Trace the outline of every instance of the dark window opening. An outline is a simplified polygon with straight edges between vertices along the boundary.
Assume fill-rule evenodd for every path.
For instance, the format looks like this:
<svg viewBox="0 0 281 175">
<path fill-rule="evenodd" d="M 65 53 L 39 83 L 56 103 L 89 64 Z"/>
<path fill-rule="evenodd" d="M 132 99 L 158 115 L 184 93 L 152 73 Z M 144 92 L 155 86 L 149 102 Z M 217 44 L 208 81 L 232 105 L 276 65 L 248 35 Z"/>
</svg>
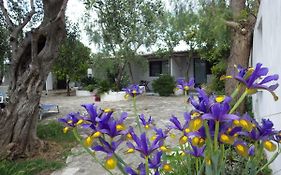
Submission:
<svg viewBox="0 0 281 175">
<path fill-rule="evenodd" d="M 164 60 L 166 61 L 150 61 L 149 64 L 149 76 L 154 77 L 160 76 L 162 74 L 168 74 L 169 66 L 168 60 Z"/>
</svg>

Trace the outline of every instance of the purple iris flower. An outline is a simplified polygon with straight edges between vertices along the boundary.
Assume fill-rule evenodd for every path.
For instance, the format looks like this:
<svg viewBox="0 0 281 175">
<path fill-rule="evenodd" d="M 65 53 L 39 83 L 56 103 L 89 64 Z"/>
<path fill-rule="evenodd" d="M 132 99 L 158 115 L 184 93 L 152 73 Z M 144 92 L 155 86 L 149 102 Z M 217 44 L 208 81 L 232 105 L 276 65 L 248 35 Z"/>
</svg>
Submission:
<svg viewBox="0 0 281 175">
<path fill-rule="evenodd" d="M 116 120 L 113 119 L 106 122 L 107 123 L 100 122 L 99 125 L 99 131 L 102 133 L 106 134 L 112 138 L 113 138 L 119 135 L 123 135 L 127 133 L 126 132 L 125 130 L 117 130 L 117 124 Z"/>
<path fill-rule="evenodd" d="M 136 146 L 130 142 L 127 142 L 127 146 L 141 153 L 142 157 L 146 157 L 150 155 L 152 153 L 157 149 L 163 145 L 163 142 L 161 137 L 159 135 L 151 144 L 148 139 L 145 132 L 140 135 L 142 136 L 138 137 L 133 130 L 130 133 L 133 139 L 136 144 Z"/>
<path fill-rule="evenodd" d="M 191 119 L 191 117 L 189 113 L 185 112 L 184 114 L 185 122 L 182 126 L 181 124 L 177 118 L 177 116 L 176 118 L 173 114 L 172 117 L 171 116 L 170 120 L 173 124 L 174 125 L 168 127 L 181 131 L 182 131 L 187 128 L 189 123 Z"/>
<path fill-rule="evenodd" d="M 149 168 L 154 169 L 155 169 L 155 175 L 159 175 L 159 168 L 162 166 L 161 161 L 162 153 L 163 152 L 159 151 L 153 156 L 153 158 L 148 160 L 149 164 Z"/>
<path fill-rule="evenodd" d="M 211 102 L 208 96 L 204 90 L 199 88 L 196 88 L 196 90 L 198 93 L 198 101 L 193 98 L 195 97 L 191 96 L 188 100 L 194 108 L 200 111 L 205 113 L 208 112 L 210 105 L 211 107 Z"/>
<path fill-rule="evenodd" d="M 261 63 L 257 63 L 255 68 L 254 70 L 250 68 L 246 69 L 242 68 L 241 66 L 237 68 L 239 72 L 238 75 L 234 77 L 237 80 L 243 84 L 249 89 L 264 89 L 268 91 L 274 96 L 275 100 L 279 99 L 273 91 L 280 85 L 278 83 L 268 86 L 269 85 L 265 85 L 270 82 L 276 81 L 280 78 L 279 77 L 277 74 L 271 75 L 267 75 L 269 71 L 267 67 L 262 67 L 262 65 Z"/>
<path fill-rule="evenodd" d="M 229 114 L 228 113 L 230 109 L 230 107 L 228 103 L 215 103 L 210 109 L 210 113 L 206 113 L 202 115 L 202 119 L 211 120 L 219 121 L 221 122 L 235 120 L 239 119 L 239 117 L 237 115 Z"/>
<path fill-rule="evenodd" d="M 117 141 L 116 142 L 114 141 L 110 143 L 109 143 L 102 138 L 99 138 L 100 143 L 101 143 L 100 145 L 96 145 L 92 146 L 92 150 L 96 151 L 100 151 L 105 153 L 109 156 L 107 157 L 111 157 L 114 153 L 118 147 L 122 142 L 122 140 L 120 139 Z"/>
<path fill-rule="evenodd" d="M 141 114 L 139 117 L 139 118 L 141 121 L 143 126 L 147 129 L 149 129 L 151 125 L 154 125 L 154 121 L 151 116 L 150 116 L 148 120 L 146 122 L 144 114 Z"/>
<path fill-rule="evenodd" d="M 134 170 L 130 167 L 126 167 L 125 169 L 126 173 L 128 173 L 130 175 L 146 175 L 146 170 L 145 165 L 146 164 L 143 163 L 139 164 L 139 165 L 136 172 L 135 170 Z"/>
<path fill-rule="evenodd" d="M 188 81 L 185 80 L 185 78 L 178 78 L 177 81 L 177 88 L 178 88 L 185 91 L 189 90 L 190 88 L 194 86 L 195 83 L 194 78 L 192 78 Z"/>
<path fill-rule="evenodd" d="M 58 121 L 64 123 L 69 126 L 71 127 L 75 127 L 78 122 L 81 118 L 80 114 L 78 113 L 70 113 L 66 115 L 65 118 L 59 118 Z"/>
<path fill-rule="evenodd" d="M 130 85 L 126 88 L 121 89 L 126 92 L 126 94 L 132 97 L 134 97 L 143 93 L 139 86 L 140 85 L 135 84 L 131 84 L 133 85 Z"/>
<path fill-rule="evenodd" d="M 203 157 L 204 155 L 204 151 L 206 146 L 199 147 L 195 146 L 194 147 L 191 143 L 191 146 L 192 150 L 187 150 L 186 153 L 190 154 L 196 157 Z"/>
<path fill-rule="evenodd" d="M 273 139 L 274 135 L 275 135 L 279 132 L 273 128 L 273 123 L 268 119 L 262 119 L 261 124 L 258 123 L 255 119 L 251 118 L 247 115 L 244 115 L 242 119 L 247 120 L 248 120 L 254 125 L 252 129 L 253 130 L 247 131 L 241 131 L 239 134 L 249 137 L 253 140 L 256 141 L 262 140 L 262 141 L 270 139 Z"/>
</svg>

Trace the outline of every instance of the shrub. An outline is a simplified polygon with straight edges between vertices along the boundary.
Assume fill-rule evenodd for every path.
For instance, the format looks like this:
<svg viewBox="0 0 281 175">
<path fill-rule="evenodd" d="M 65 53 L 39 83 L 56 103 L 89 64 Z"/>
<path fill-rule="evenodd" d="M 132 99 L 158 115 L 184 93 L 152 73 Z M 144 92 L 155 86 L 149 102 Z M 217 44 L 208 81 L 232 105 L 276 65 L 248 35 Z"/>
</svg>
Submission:
<svg viewBox="0 0 281 175">
<path fill-rule="evenodd" d="M 87 91 L 93 92 L 93 91 L 95 88 L 96 87 L 92 84 L 87 85 L 85 88 Z"/>
<path fill-rule="evenodd" d="M 98 85 L 97 95 L 100 95 L 107 92 L 111 89 L 112 85 L 107 81 L 105 80 L 103 80 L 99 82 Z"/>
<path fill-rule="evenodd" d="M 154 80 L 152 84 L 153 90 L 158 93 L 159 93 L 160 96 L 168 96 L 172 94 L 176 85 L 176 83 L 173 77 L 169 75 L 161 75 L 158 79 Z"/>
</svg>

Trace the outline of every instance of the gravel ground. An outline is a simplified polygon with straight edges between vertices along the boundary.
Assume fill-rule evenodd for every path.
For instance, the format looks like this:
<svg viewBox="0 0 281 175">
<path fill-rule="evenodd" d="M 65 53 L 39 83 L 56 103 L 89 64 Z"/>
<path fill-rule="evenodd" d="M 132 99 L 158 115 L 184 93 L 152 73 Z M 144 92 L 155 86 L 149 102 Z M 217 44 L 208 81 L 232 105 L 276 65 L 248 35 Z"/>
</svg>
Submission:
<svg viewBox="0 0 281 175">
<path fill-rule="evenodd" d="M 64 95 L 50 95 L 46 96 L 42 96 L 41 103 L 49 103 L 58 104 L 61 113 L 55 114 L 48 114 L 43 116 L 43 120 L 41 122 L 45 123 L 59 118 L 64 116 L 70 112 L 82 112 L 86 111 L 81 107 L 81 104 L 88 103 L 94 103 L 98 106 L 102 108 L 111 108 L 115 111 L 114 115 L 119 115 L 123 112 L 128 112 L 129 116 L 127 120 L 127 124 L 131 125 L 135 125 L 135 118 L 133 114 L 133 109 L 132 100 L 127 100 L 115 102 L 95 102 L 93 97 L 80 97 L 72 96 L 68 97 Z M 186 97 L 181 96 L 177 97 L 170 97 L 148 96 L 141 96 L 137 98 L 137 103 L 138 113 L 143 113 L 147 117 L 152 116 L 155 121 L 156 126 L 163 128 L 169 123 L 169 118 L 173 115 L 183 119 L 183 112 L 192 108 L 186 103 Z M 90 156 L 82 151 L 81 147 L 78 146 L 72 149 L 73 155 L 69 156 L 66 161 L 67 164 L 65 168 L 52 173 L 52 175 L 101 175 L 108 174 L 99 165 L 93 162 L 91 156 Z M 126 162 L 130 162 L 134 165 L 134 162 L 139 162 L 139 156 L 126 156 L 124 158 Z M 176 140 L 169 140 L 168 142 L 172 144 Z M 126 148 L 121 148 L 119 152 L 125 151 Z M 106 156 L 104 155 L 97 156 L 102 159 Z M 118 174 L 116 171 L 114 174 Z"/>
</svg>

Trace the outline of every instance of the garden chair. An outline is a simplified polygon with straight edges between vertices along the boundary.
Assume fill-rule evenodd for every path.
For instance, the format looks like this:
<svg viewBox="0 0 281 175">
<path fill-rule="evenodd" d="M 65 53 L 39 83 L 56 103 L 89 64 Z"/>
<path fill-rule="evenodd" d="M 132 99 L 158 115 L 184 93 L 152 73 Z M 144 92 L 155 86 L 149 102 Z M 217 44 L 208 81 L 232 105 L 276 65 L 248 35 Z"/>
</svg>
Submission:
<svg viewBox="0 0 281 175">
<path fill-rule="evenodd" d="M 39 120 L 42 120 L 43 115 L 50 113 L 59 113 L 59 106 L 56 104 L 40 104 L 39 106 L 40 110 L 39 115 Z"/>
</svg>

